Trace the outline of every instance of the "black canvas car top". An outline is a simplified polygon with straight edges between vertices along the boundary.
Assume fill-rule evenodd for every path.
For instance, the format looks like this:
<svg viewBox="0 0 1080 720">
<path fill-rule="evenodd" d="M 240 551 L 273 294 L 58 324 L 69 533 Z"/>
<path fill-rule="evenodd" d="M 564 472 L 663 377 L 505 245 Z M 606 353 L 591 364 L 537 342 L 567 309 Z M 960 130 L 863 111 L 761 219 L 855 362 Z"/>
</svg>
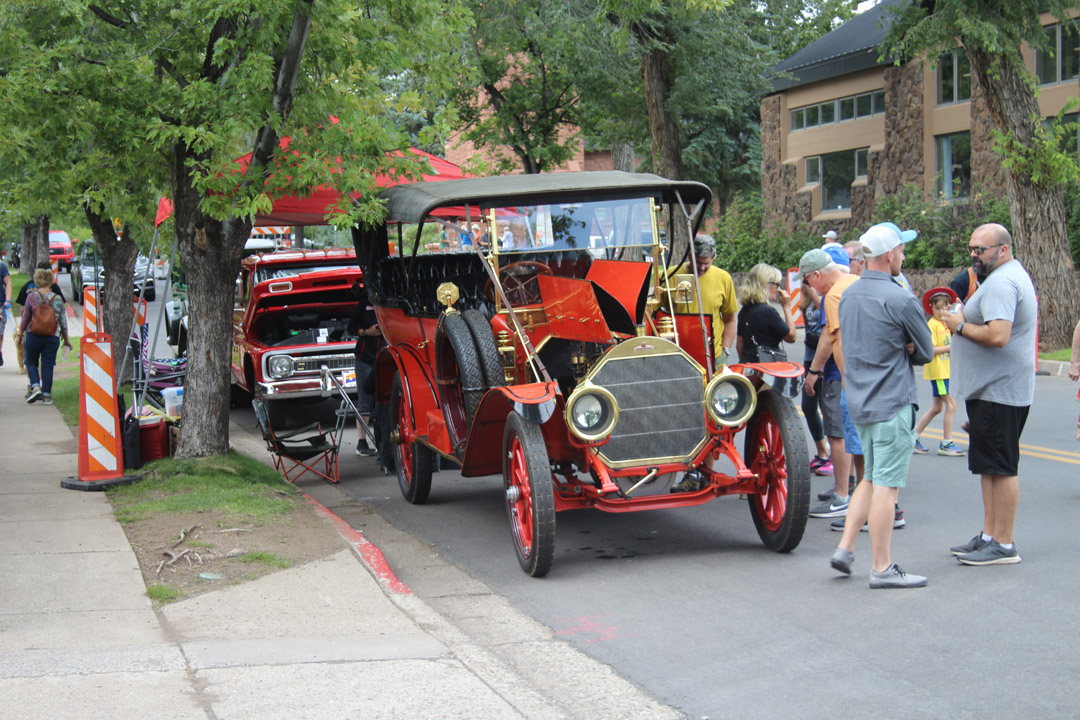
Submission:
<svg viewBox="0 0 1080 720">
<path fill-rule="evenodd" d="M 417 223 L 436 208 L 468 205 L 495 207 L 519 204 L 536 204 L 566 202 L 581 202 L 612 197 L 659 196 L 666 202 L 678 203 L 677 192 L 690 212 L 700 199 L 709 202 L 712 193 L 706 185 L 691 181 L 674 181 L 652 174 L 615 171 L 602 171 L 499 176 L 397 185 L 384 190 L 380 196 L 386 200 L 388 209 L 387 222 Z"/>
</svg>

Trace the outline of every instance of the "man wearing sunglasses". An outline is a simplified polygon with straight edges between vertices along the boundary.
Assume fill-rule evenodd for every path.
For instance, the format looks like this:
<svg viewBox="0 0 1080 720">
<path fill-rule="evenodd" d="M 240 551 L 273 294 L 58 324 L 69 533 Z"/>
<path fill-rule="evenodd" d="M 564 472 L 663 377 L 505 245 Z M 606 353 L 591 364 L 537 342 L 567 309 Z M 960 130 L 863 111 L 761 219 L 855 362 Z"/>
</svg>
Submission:
<svg viewBox="0 0 1080 720">
<path fill-rule="evenodd" d="M 1018 468 L 1019 442 L 1034 395 L 1037 307 L 1032 279 L 1012 253 L 1012 239 L 1007 229 L 997 224 L 984 224 L 972 233 L 968 248 L 976 274 L 987 277 L 958 313 L 946 313 L 942 319 L 952 333 L 951 353 L 954 370 L 952 385 L 957 395 L 965 398 L 970 430 L 969 471 L 980 476 L 985 515 L 982 531 L 967 542 L 949 549 L 965 565 L 1013 564 L 1021 561 L 1013 540 L 1013 527 L 1019 496 Z"/>
</svg>

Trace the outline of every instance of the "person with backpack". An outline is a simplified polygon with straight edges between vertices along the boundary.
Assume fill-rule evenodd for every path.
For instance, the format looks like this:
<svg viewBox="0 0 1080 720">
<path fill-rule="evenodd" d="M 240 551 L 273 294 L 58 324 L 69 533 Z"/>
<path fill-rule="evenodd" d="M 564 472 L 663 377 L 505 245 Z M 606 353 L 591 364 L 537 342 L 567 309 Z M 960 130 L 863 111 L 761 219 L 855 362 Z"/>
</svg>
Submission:
<svg viewBox="0 0 1080 720">
<path fill-rule="evenodd" d="M 37 289 L 27 295 L 21 318 L 20 329 L 24 338 L 25 362 L 31 387 L 30 393 L 26 399 L 26 403 L 33 403 L 41 399 L 45 405 L 52 405 L 51 391 L 56 358 L 61 342 L 68 350 L 72 347 L 68 338 L 64 301 L 50 289 L 53 283 L 53 274 L 51 269 L 38 268 L 34 274 L 34 282 Z"/>
</svg>

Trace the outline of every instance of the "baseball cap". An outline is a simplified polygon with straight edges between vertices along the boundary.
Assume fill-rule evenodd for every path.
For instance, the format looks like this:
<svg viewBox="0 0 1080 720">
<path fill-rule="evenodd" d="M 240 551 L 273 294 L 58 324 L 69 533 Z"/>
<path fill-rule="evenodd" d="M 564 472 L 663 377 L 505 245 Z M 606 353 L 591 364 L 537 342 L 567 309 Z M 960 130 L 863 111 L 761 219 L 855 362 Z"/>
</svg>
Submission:
<svg viewBox="0 0 1080 720">
<path fill-rule="evenodd" d="M 905 239 L 903 234 L 891 223 L 883 224 L 871 226 L 859 239 L 864 251 L 864 255 L 869 258 L 881 256 L 911 239 L 918 234 L 913 231 L 908 231 L 912 235 Z"/>
<path fill-rule="evenodd" d="M 922 298 L 922 304 L 925 312 L 929 315 L 933 315 L 932 300 L 938 296 L 946 296 L 950 299 L 950 304 L 960 301 L 957 295 L 950 287 L 936 287 L 925 292 Z"/>
<path fill-rule="evenodd" d="M 799 262 L 799 274 L 803 276 L 823 269 L 834 263 L 833 259 L 826 251 L 815 248 L 804 253 Z"/>
<path fill-rule="evenodd" d="M 895 223 L 889 222 L 883 222 L 878 224 L 887 227 L 895 232 L 901 238 L 901 242 L 905 243 L 915 239 L 918 237 L 918 232 L 914 230 L 910 230 L 902 231 Z"/>
<path fill-rule="evenodd" d="M 822 248 L 823 251 L 828 254 L 835 263 L 843 267 L 850 267 L 850 257 L 845 249 L 841 246 L 837 244 L 831 244 Z"/>
<path fill-rule="evenodd" d="M 838 236 L 836 232 L 832 230 L 828 230 L 822 237 L 833 241 L 837 240 Z"/>
</svg>

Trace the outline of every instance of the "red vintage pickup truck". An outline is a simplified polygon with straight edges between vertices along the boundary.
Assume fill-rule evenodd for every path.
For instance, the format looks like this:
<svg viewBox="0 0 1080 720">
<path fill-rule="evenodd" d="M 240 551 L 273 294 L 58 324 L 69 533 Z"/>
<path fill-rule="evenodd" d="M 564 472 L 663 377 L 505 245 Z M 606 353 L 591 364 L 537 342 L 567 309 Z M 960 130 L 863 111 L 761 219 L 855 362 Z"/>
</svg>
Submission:
<svg viewBox="0 0 1080 720">
<path fill-rule="evenodd" d="M 353 249 L 330 249 L 261 254 L 244 259 L 238 284 L 234 318 L 231 376 L 235 401 L 240 402 L 244 396 L 256 395 L 263 399 L 273 426 L 287 421 L 290 406 L 294 400 L 321 397 L 320 368 L 326 364 L 346 387 L 353 384 L 355 336 L 348 332 L 347 326 L 358 301 L 352 291 L 353 284 L 363 280 Z"/>
</svg>

